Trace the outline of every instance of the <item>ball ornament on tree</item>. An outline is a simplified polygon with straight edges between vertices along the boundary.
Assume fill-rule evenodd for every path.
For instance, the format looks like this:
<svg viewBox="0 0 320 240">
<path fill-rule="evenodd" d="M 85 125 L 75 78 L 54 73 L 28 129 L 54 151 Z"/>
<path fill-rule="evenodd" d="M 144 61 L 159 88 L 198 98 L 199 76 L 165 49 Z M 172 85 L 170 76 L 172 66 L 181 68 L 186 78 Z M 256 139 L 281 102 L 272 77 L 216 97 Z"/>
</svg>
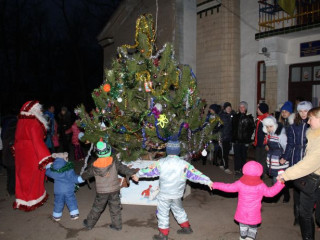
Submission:
<svg viewBox="0 0 320 240">
<path fill-rule="evenodd" d="M 103 86 L 103 90 L 106 92 L 109 92 L 111 89 L 110 84 L 106 84 Z"/>
<path fill-rule="evenodd" d="M 119 130 L 119 132 L 123 134 L 124 133 L 128 130 L 123 126 L 121 126 Z"/>
</svg>

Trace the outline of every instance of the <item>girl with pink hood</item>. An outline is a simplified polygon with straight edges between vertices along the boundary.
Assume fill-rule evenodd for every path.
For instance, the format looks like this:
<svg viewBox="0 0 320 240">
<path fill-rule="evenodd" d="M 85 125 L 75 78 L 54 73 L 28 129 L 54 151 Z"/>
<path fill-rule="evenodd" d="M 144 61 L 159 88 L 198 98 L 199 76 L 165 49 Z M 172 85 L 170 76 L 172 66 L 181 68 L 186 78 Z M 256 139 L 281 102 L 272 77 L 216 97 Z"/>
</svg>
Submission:
<svg viewBox="0 0 320 240">
<path fill-rule="evenodd" d="M 243 239 L 249 240 L 256 239 L 257 229 L 257 225 L 261 223 L 261 202 L 263 197 L 273 197 L 279 193 L 285 185 L 278 181 L 271 187 L 267 187 L 265 183 L 260 178 L 263 172 L 263 168 L 261 164 L 255 161 L 249 161 L 244 165 L 243 170 L 243 176 L 237 181 L 231 184 L 228 184 L 217 182 L 212 183 L 212 188 L 223 191 L 228 192 L 238 192 L 238 203 L 234 219 L 239 222 L 240 230 L 240 240 Z"/>
</svg>

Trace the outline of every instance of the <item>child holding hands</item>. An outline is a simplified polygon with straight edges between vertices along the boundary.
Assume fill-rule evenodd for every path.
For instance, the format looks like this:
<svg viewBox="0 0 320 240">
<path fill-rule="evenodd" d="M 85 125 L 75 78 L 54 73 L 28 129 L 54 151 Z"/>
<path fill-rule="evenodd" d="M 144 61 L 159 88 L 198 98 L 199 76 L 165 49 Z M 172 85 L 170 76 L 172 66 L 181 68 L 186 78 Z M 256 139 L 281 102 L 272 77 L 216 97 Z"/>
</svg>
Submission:
<svg viewBox="0 0 320 240">
<path fill-rule="evenodd" d="M 227 192 L 238 192 L 238 203 L 237 208 L 234 219 L 239 222 L 240 230 L 240 240 L 252 240 L 256 239 L 257 229 L 257 225 L 261 223 L 261 202 L 263 197 L 273 197 L 279 193 L 285 185 L 278 180 L 272 187 L 267 187 L 260 177 L 263 173 L 263 168 L 261 164 L 255 161 L 249 161 L 244 165 L 243 170 L 243 176 L 237 181 L 231 184 L 228 184 L 216 182 L 213 183 L 212 188 L 215 189 Z"/>
<path fill-rule="evenodd" d="M 55 153 L 51 155 L 56 160 L 51 164 L 46 165 L 46 175 L 54 180 L 54 204 L 53 217 L 52 215 L 54 221 L 60 221 L 61 219 L 64 206 L 66 204 L 69 210 L 70 214 L 71 220 L 75 220 L 79 218 L 79 212 L 76 198 L 75 193 L 75 184 L 84 182 L 82 178 L 74 172 L 74 167 L 72 162 L 68 162 L 68 152 L 63 153 Z"/>
<path fill-rule="evenodd" d="M 96 145 L 96 153 L 98 157 L 88 169 L 82 174 L 82 178 L 86 180 L 92 177 L 96 178 L 95 179 L 96 189 L 96 196 L 91 210 L 87 217 L 83 222 L 84 226 L 88 230 L 92 229 L 98 221 L 106 206 L 108 203 L 111 219 L 111 223 L 109 226 L 111 229 L 119 231 L 122 230 L 121 204 L 120 199 L 120 185 L 118 177 L 118 173 L 125 175 L 128 180 L 130 176 L 136 181 L 135 175 L 134 175 L 137 170 L 128 168 L 128 167 L 112 157 L 111 154 L 111 147 L 106 142 L 101 139 Z"/>
<path fill-rule="evenodd" d="M 157 198 L 158 202 L 157 207 L 157 213 L 159 234 L 153 236 L 153 240 L 168 240 L 169 228 L 169 214 L 171 210 L 181 228 L 176 232 L 179 234 L 191 234 L 193 231 L 190 226 L 187 215 L 182 205 L 182 199 L 186 183 L 186 180 L 206 185 L 211 189 L 212 182 L 209 178 L 196 169 L 190 164 L 179 157 L 180 149 L 180 141 L 169 140 L 166 147 L 167 157 L 161 159 L 154 164 L 146 168 L 140 170 L 135 176 L 134 180 L 139 180 L 139 178 L 152 178 L 159 177 L 159 182 L 160 190 Z"/>
</svg>

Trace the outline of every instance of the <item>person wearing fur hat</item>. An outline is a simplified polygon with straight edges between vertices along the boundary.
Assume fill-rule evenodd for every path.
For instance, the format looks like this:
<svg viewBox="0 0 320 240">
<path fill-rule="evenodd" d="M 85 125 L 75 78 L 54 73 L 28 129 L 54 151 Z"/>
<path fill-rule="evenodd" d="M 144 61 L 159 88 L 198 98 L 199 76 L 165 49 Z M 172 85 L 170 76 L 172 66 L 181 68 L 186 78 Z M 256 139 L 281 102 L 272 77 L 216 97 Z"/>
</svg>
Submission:
<svg viewBox="0 0 320 240">
<path fill-rule="evenodd" d="M 286 129 L 291 123 L 292 125 L 295 115 L 293 112 L 293 107 L 292 102 L 288 101 L 287 101 L 281 106 L 280 111 L 279 121 Z"/>
<path fill-rule="evenodd" d="M 247 160 L 248 145 L 253 141 L 251 140 L 255 125 L 254 124 L 254 120 L 253 115 L 247 112 L 248 106 L 247 102 L 241 101 L 239 104 L 239 113 L 235 114 L 232 120 L 232 141 L 234 144 L 234 169 L 236 177 L 240 177 L 242 168 Z"/>
<path fill-rule="evenodd" d="M 182 205 L 182 200 L 187 180 L 209 186 L 210 190 L 212 183 L 210 179 L 187 162 L 179 157 L 180 151 L 180 142 L 177 140 L 169 140 L 166 147 L 167 157 L 163 158 L 151 165 L 139 171 L 136 175 L 138 179 L 141 178 L 152 178 L 159 177 L 159 183 L 160 189 L 157 198 L 158 202 L 157 207 L 157 213 L 159 234 L 153 236 L 153 240 L 168 240 L 169 228 L 169 214 L 171 210 L 181 228 L 176 232 L 179 234 L 190 234 L 194 231 L 191 228 L 187 215 Z"/>
<path fill-rule="evenodd" d="M 272 177 L 274 184 L 276 181 L 276 177 L 289 167 L 289 162 L 281 159 L 286 147 L 287 143 L 287 137 L 285 133 L 285 130 L 280 122 L 279 125 L 276 120 L 272 115 L 267 117 L 262 120 L 263 126 L 263 132 L 267 134 L 265 138 L 267 153 L 267 159 L 268 175 Z M 283 203 L 289 202 L 290 196 L 288 187 L 285 187 L 283 191 L 284 196 Z"/>
<path fill-rule="evenodd" d="M 49 163 L 53 161 L 51 154 L 44 141 L 48 127 L 47 122 L 43 115 L 41 106 L 38 101 L 28 101 L 21 108 L 16 129 L 15 136 L 14 150 L 15 156 L 15 164 L 16 182 L 15 193 L 16 199 L 13 205 L 13 208 L 27 211 L 31 211 L 44 204 L 48 197 L 47 193 L 44 186 L 45 171 L 45 166 Z"/>
<path fill-rule="evenodd" d="M 282 160 L 289 161 L 289 166 L 293 166 L 302 160 L 305 153 L 306 148 L 307 144 L 306 132 L 309 127 L 308 120 L 308 111 L 312 108 L 312 104 L 307 101 L 301 101 L 297 106 L 297 112 L 295 116 L 293 124 L 289 125 L 286 130 L 287 140 L 287 144 L 285 152 L 283 155 Z M 293 195 L 294 205 L 294 225 L 299 224 L 300 200 L 300 191 L 294 187 Z"/>
<path fill-rule="evenodd" d="M 248 161 L 243 167 L 243 176 L 237 181 L 233 183 L 229 184 L 214 181 L 211 188 L 226 192 L 238 192 L 238 203 L 236 211 L 234 218 L 239 224 L 240 230 L 240 240 L 246 239 L 247 240 L 252 240 L 256 239 L 257 232 L 258 226 L 262 221 L 261 214 L 261 209 L 262 205 L 261 202 L 263 197 L 273 197 L 279 193 L 285 185 L 278 181 L 271 187 L 267 187 L 265 183 L 260 178 L 263 173 L 263 168 L 261 164 L 255 161 Z"/>
<path fill-rule="evenodd" d="M 54 196 L 55 194 L 54 203 L 54 208 L 52 217 L 54 221 L 60 221 L 61 219 L 64 206 L 66 204 L 69 210 L 71 220 L 75 220 L 79 218 L 79 212 L 76 198 L 75 194 L 75 190 L 76 184 L 85 182 L 82 178 L 74 172 L 74 167 L 73 163 L 68 161 L 68 152 L 62 153 L 56 153 L 52 154 L 52 157 L 55 158 L 54 163 L 46 165 L 46 175 L 50 178 L 54 179 Z"/>
<path fill-rule="evenodd" d="M 112 150 L 110 145 L 102 139 L 96 144 L 96 153 L 97 157 L 94 161 L 89 167 L 81 176 L 85 181 L 93 177 L 95 178 L 96 190 L 96 196 L 91 210 L 87 217 L 83 222 L 85 228 L 89 230 L 93 228 L 99 219 L 104 210 L 108 203 L 111 219 L 111 223 L 109 226 L 111 229 L 119 231 L 122 230 L 121 204 L 120 199 L 120 184 L 118 178 L 118 174 L 125 175 L 128 183 L 131 176 L 135 180 L 136 169 L 132 169 L 123 164 L 119 161 L 113 158 L 111 155 Z"/>
<path fill-rule="evenodd" d="M 262 123 L 263 119 L 269 116 L 269 108 L 267 104 L 265 103 L 259 103 L 257 109 L 257 114 L 258 116 L 256 121 L 255 138 L 253 145 L 254 147 L 255 145 L 255 160 L 260 163 L 263 167 L 264 169 L 264 173 L 267 173 L 267 167 L 266 163 L 267 153 L 265 147 L 265 143 L 264 138 L 265 140 L 265 134 L 262 129 L 263 128 L 263 124 Z"/>
</svg>

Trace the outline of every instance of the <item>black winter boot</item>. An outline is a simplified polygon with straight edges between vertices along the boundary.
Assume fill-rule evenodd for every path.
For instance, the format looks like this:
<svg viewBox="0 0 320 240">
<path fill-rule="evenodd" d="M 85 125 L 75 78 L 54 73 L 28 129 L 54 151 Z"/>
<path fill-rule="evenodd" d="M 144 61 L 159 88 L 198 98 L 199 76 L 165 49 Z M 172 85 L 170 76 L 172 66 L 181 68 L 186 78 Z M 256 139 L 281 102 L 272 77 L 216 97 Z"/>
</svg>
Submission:
<svg viewBox="0 0 320 240">
<path fill-rule="evenodd" d="M 189 234 L 193 233 L 193 229 L 192 231 L 191 227 L 184 227 L 186 228 L 182 228 L 178 230 L 177 231 L 178 234 Z"/>
<path fill-rule="evenodd" d="M 315 232 L 315 228 L 314 224 L 313 219 L 311 220 L 307 220 L 300 216 L 299 218 L 300 228 L 303 240 L 314 240 Z"/>
<path fill-rule="evenodd" d="M 153 240 L 168 240 L 168 235 L 165 235 L 162 233 L 160 231 L 158 235 L 154 235 L 153 238 Z"/>
</svg>

